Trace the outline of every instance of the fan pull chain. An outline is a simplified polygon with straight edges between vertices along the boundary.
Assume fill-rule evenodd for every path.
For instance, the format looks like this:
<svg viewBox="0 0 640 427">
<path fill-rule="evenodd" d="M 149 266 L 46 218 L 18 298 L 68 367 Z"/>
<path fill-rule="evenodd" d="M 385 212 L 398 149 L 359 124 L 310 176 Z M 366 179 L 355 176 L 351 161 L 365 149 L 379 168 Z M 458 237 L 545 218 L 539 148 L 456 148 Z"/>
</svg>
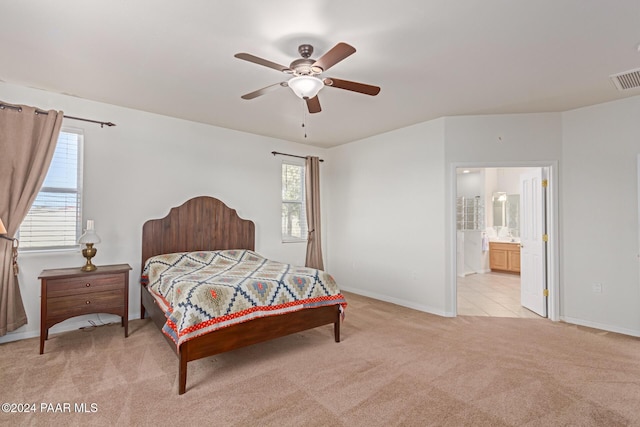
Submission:
<svg viewBox="0 0 640 427">
<path fill-rule="evenodd" d="M 303 108 L 303 113 L 302 128 L 304 128 L 304 136 L 305 140 L 307 138 L 306 127 L 306 101 L 303 100 L 303 104 L 302 102 Z"/>
</svg>

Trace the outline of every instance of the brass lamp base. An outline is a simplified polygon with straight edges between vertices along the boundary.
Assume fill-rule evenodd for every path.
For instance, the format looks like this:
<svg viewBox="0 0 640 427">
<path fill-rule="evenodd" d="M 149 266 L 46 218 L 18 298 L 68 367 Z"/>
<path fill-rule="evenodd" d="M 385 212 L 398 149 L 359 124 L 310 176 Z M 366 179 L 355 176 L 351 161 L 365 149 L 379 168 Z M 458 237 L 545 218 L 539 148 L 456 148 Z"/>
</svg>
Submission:
<svg viewBox="0 0 640 427">
<path fill-rule="evenodd" d="M 90 271 L 94 271 L 98 268 L 93 264 L 92 265 L 91 259 L 96 255 L 97 251 L 97 249 L 93 247 L 93 243 L 87 243 L 86 248 L 81 251 L 83 255 L 87 260 L 86 264 L 81 268 L 81 271 L 90 272 Z"/>
</svg>

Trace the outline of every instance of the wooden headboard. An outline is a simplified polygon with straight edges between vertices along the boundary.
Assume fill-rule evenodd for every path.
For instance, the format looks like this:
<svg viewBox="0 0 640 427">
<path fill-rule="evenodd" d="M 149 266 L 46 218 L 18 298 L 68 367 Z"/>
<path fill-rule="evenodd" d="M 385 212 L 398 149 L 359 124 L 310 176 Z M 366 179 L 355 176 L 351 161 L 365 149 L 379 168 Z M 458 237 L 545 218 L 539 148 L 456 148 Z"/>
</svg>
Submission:
<svg viewBox="0 0 640 427">
<path fill-rule="evenodd" d="M 216 198 L 204 196 L 200 196 L 189 200 L 180 206 L 172 208 L 165 218 L 148 220 L 143 226 L 142 239 L 142 267 L 149 257 L 167 253 L 231 249 L 255 249 L 255 224 L 251 221 L 240 218 L 235 211 Z"/>
</svg>

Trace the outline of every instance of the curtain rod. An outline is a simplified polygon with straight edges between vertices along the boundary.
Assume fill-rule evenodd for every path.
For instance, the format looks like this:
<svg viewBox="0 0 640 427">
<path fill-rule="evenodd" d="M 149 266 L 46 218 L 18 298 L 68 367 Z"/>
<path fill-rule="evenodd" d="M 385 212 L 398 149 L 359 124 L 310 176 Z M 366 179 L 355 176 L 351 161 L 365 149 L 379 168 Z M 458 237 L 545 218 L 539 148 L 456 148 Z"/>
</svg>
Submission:
<svg viewBox="0 0 640 427">
<path fill-rule="evenodd" d="M 284 153 L 274 151 L 270 152 L 275 156 L 277 155 L 281 155 L 286 156 L 299 158 L 304 159 L 307 157 L 295 155 Z M 319 159 L 320 162 L 324 162 L 324 160 L 323 159 Z"/>
<path fill-rule="evenodd" d="M 111 122 L 106 122 L 88 119 L 71 116 L 63 115 L 64 118 L 94 123 L 102 125 L 101 127 L 107 126 L 111 127 L 116 125 Z M 3 109 L 7 108 L 15 110 L 22 113 L 22 107 L 8 104 L 0 103 L 0 109 Z M 36 109 L 36 114 L 48 115 L 49 112 Z"/>
</svg>

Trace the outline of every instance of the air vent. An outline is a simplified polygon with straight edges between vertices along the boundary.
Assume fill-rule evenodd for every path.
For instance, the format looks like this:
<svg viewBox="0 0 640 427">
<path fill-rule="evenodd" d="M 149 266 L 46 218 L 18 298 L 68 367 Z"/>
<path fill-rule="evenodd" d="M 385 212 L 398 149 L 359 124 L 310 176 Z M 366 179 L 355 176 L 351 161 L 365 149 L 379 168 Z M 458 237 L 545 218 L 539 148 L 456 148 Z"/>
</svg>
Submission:
<svg viewBox="0 0 640 427">
<path fill-rule="evenodd" d="M 640 88 L 640 69 L 632 70 L 609 76 L 619 91 L 624 91 L 626 90 Z"/>
</svg>

